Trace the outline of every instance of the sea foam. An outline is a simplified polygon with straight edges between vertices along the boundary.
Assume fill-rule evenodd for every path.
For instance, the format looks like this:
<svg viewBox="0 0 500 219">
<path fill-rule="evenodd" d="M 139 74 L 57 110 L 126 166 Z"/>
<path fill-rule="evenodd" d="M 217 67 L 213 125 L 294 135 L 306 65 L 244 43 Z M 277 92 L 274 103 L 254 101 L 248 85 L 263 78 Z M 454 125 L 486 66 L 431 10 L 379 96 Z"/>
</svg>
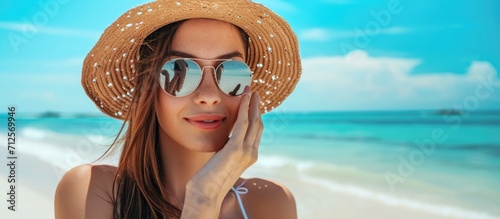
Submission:
<svg viewBox="0 0 500 219">
<path fill-rule="evenodd" d="M 370 177 L 369 173 L 364 173 L 355 167 L 343 166 L 332 163 L 299 160 L 275 155 L 260 155 L 258 161 L 248 170 L 253 174 L 257 174 L 260 172 L 266 172 L 272 175 L 295 175 L 297 180 L 315 187 L 321 187 L 333 193 L 340 193 L 359 197 L 365 199 L 380 202 L 389 206 L 406 208 L 429 213 L 441 216 L 459 218 L 490 219 L 498 218 L 488 213 L 465 209 L 460 207 L 445 204 L 436 203 L 420 200 L 412 199 L 402 196 L 391 195 L 367 187 L 361 186 L 363 182 L 358 185 L 347 182 Z M 349 180 L 335 180 L 335 175 L 340 176 L 339 178 L 349 177 Z M 363 177 L 357 176 L 360 174 L 369 174 Z"/>
<path fill-rule="evenodd" d="M 408 208 L 448 217 L 483 219 L 493 219 L 498 218 L 485 212 L 479 212 L 446 205 L 427 203 L 420 201 L 399 197 L 392 196 L 378 192 L 374 192 L 364 188 L 350 185 L 344 185 L 322 179 L 307 177 L 301 177 L 301 180 L 316 185 L 321 186 L 333 192 L 355 195 L 362 198 L 378 201 L 391 206 Z"/>
</svg>

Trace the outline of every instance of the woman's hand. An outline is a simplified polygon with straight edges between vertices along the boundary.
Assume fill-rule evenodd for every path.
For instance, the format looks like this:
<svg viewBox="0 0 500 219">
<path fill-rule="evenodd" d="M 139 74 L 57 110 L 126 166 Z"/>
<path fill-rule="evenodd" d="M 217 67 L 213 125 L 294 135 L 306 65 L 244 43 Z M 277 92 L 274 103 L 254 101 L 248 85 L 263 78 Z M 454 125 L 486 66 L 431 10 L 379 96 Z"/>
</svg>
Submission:
<svg viewBox="0 0 500 219">
<path fill-rule="evenodd" d="M 223 148 L 214 155 L 189 181 L 186 186 L 186 195 L 182 213 L 182 218 L 216 218 L 218 217 L 222 202 L 227 193 L 245 170 L 257 161 L 259 145 L 263 130 L 263 125 L 259 108 L 260 100 L 259 96 L 255 93 L 251 94 L 250 89 L 246 86 L 240 105 L 232 136 Z"/>
</svg>

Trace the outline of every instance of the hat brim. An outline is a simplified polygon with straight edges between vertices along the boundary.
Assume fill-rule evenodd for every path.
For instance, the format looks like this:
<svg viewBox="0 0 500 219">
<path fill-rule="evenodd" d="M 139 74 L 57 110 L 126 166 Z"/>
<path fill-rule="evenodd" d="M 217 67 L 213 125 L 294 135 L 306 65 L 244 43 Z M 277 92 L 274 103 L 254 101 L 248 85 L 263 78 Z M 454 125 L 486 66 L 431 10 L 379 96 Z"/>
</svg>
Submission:
<svg viewBox="0 0 500 219">
<path fill-rule="evenodd" d="M 294 89 L 299 80 L 301 73 L 301 63 L 297 38 L 288 23 L 275 13 L 260 4 L 245 0 L 221 1 L 179 1 L 159 0 L 133 8 L 121 16 L 105 30 L 97 43 L 84 60 L 82 72 L 82 84 L 86 93 L 102 112 L 114 118 L 124 119 L 128 111 L 134 92 L 134 82 L 139 50 L 145 38 L 154 31 L 166 25 L 183 20 L 199 18 L 215 19 L 231 23 L 243 29 L 249 36 L 249 48 L 250 54 L 247 61 L 253 72 L 251 89 L 259 94 L 261 98 L 261 113 L 269 112 L 281 104 Z"/>
</svg>

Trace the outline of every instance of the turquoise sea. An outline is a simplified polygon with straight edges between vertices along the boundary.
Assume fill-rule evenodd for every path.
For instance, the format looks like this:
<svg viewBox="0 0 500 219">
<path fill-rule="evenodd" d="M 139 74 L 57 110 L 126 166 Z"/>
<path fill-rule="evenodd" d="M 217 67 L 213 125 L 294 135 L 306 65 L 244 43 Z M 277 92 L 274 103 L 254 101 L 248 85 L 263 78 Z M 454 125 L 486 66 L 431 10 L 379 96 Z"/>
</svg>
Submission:
<svg viewBox="0 0 500 219">
<path fill-rule="evenodd" d="M 272 112 L 263 116 L 265 129 L 261 142 L 259 159 L 256 168 L 277 169 L 281 174 L 296 173 L 301 179 L 338 192 L 350 193 L 365 198 L 374 199 L 392 205 L 397 205 L 432 212 L 445 212 L 449 215 L 468 218 L 500 218 L 500 111 L 448 112 L 440 113 L 436 111 L 426 110 L 420 111 L 335 112 L 293 113 Z M 75 151 L 89 160 L 97 158 L 111 141 L 121 126 L 120 121 L 104 117 L 93 117 L 69 115 L 54 117 L 40 117 L 36 115 L 17 115 L 16 124 L 19 133 L 18 141 L 33 142 L 41 141 L 50 143 L 55 151 Z M 60 162 L 67 165 L 71 165 L 72 160 L 79 161 L 74 156 Z M 45 149 L 39 153 L 50 156 L 50 151 Z M 7 132 L 6 127 L 2 126 L 0 133 Z"/>
</svg>

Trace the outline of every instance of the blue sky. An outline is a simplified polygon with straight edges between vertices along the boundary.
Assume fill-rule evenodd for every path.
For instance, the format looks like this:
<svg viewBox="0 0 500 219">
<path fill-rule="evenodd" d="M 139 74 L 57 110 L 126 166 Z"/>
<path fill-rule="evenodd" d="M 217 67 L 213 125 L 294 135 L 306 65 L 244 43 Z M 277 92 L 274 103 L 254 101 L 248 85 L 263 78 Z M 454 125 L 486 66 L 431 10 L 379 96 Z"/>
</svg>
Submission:
<svg viewBox="0 0 500 219">
<path fill-rule="evenodd" d="M 500 2 L 495 0 L 464 1 L 398 0 L 372 1 L 350 0 L 311 0 L 307 1 L 259 0 L 289 21 L 299 38 L 304 71 L 303 76 L 295 91 L 278 110 L 286 111 L 389 110 L 463 108 L 467 110 L 486 109 L 500 109 L 500 86 L 498 70 L 500 66 L 500 44 L 497 39 L 500 34 Z M 79 1 L 73 0 L 43 0 L 20 4 L 16 1 L 6 0 L 0 10 L 0 85 L 2 92 L 0 112 L 5 112 L 8 105 L 16 105 L 21 112 L 39 112 L 50 111 L 92 113 L 99 112 L 92 102 L 87 98 L 80 84 L 81 65 L 86 54 L 96 42 L 104 29 L 129 8 L 147 2 L 137 0 L 103 3 L 96 0 Z"/>
</svg>

